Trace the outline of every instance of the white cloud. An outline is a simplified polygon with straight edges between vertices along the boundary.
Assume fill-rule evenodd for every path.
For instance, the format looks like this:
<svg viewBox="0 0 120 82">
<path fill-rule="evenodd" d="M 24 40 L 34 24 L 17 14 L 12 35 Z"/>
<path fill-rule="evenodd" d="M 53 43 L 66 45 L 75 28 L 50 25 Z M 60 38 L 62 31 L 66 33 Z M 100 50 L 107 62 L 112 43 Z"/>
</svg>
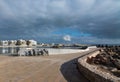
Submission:
<svg viewBox="0 0 120 82">
<path fill-rule="evenodd" d="M 70 35 L 66 35 L 62 38 L 66 41 L 71 41 L 71 36 Z"/>
</svg>

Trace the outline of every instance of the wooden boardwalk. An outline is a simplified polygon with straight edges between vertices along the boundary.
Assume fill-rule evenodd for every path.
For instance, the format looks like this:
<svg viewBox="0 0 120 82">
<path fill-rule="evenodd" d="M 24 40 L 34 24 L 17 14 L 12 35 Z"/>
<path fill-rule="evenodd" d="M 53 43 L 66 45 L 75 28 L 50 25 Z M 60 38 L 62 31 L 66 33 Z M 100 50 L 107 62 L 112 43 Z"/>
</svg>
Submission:
<svg viewBox="0 0 120 82">
<path fill-rule="evenodd" d="M 41 56 L 32 57 L 16 57 L 0 56 L 0 82 L 88 82 L 86 78 L 79 72 L 78 72 L 76 64 L 77 58 L 91 51 L 86 51 L 88 52 L 72 54 L 64 55 Z"/>
</svg>

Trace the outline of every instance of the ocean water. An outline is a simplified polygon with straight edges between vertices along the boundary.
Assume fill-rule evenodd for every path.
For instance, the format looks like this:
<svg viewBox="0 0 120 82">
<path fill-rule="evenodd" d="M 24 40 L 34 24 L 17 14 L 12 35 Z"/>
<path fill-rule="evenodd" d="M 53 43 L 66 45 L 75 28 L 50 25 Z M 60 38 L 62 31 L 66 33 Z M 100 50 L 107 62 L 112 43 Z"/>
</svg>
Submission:
<svg viewBox="0 0 120 82">
<path fill-rule="evenodd" d="M 0 47 L 0 54 L 13 54 L 17 53 L 18 49 L 20 48 L 18 47 Z"/>
</svg>

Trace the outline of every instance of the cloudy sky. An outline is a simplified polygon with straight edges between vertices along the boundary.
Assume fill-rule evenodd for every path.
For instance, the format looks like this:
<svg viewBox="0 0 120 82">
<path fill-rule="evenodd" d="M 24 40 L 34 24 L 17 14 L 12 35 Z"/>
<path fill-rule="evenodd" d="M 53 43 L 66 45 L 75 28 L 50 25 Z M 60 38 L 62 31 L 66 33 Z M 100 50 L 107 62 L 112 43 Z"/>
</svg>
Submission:
<svg viewBox="0 0 120 82">
<path fill-rule="evenodd" d="M 100 43 L 119 44 L 120 42 L 120 0 L 0 0 L 0 40 L 19 39 L 34 39 L 40 42 L 44 42 L 51 43 L 53 42 L 58 43 L 70 42 L 71 43 Z"/>
</svg>

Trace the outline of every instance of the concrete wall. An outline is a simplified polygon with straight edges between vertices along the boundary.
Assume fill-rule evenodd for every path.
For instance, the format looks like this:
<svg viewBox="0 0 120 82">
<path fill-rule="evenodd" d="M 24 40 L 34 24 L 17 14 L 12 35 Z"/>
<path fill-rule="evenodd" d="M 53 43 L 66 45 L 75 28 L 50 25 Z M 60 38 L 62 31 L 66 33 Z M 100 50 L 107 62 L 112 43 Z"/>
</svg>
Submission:
<svg viewBox="0 0 120 82">
<path fill-rule="evenodd" d="M 90 80 L 90 82 L 120 82 L 120 78 L 117 77 L 110 74 L 111 73 L 104 72 L 98 69 L 100 68 L 94 65 L 91 65 L 86 62 L 87 58 L 87 57 L 96 56 L 99 52 L 100 51 L 95 51 L 91 53 L 90 53 L 87 55 L 78 59 L 78 66 L 79 70 L 86 78 Z"/>
<path fill-rule="evenodd" d="M 91 46 L 86 49 L 58 49 L 48 48 L 47 50 L 49 51 L 49 55 L 53 55 L 64 54 L 76 53 L 83 52 L 87 51 L 91 49 L 95 49 L 97 47 L 95 46 Z"/>
<path fill-rule="evenodd" d="M 81 50 L 83 49 L 55 49 L 49 48 L 47 49 L 49 53 L 49 55 L 53 55 L 64 54 L 77 53 L 87 51 L 90 49 Z"/>
<path fill-rule="evenodd" d="M 47 48 L 46 49 L 47 51 L 48 49 L 48 54 L 51 55 L 56 55 L 65 54 L 78 53 L 87 51 L 91 49 L 94 49 L 96 47 L 89 47 L 86 49 L 63 49 L 55 48 L 57 49 L 53 48 Z M 23 52 L 27 49 L 29 48 L 27 48 L 21 48 L 19 52 L 21 52 L 19 53 L 25 55 L 25 52 Z M 42 49 L 40 50 L 44 49 L 45 49 L 45 48 L 39 48 L 37 49 Z M 31 49 L 33 49 L 35 49 L 34 48 L 30 48 Z M 36 50 L 37 48 L 35 48 Z"/>
</svg>

